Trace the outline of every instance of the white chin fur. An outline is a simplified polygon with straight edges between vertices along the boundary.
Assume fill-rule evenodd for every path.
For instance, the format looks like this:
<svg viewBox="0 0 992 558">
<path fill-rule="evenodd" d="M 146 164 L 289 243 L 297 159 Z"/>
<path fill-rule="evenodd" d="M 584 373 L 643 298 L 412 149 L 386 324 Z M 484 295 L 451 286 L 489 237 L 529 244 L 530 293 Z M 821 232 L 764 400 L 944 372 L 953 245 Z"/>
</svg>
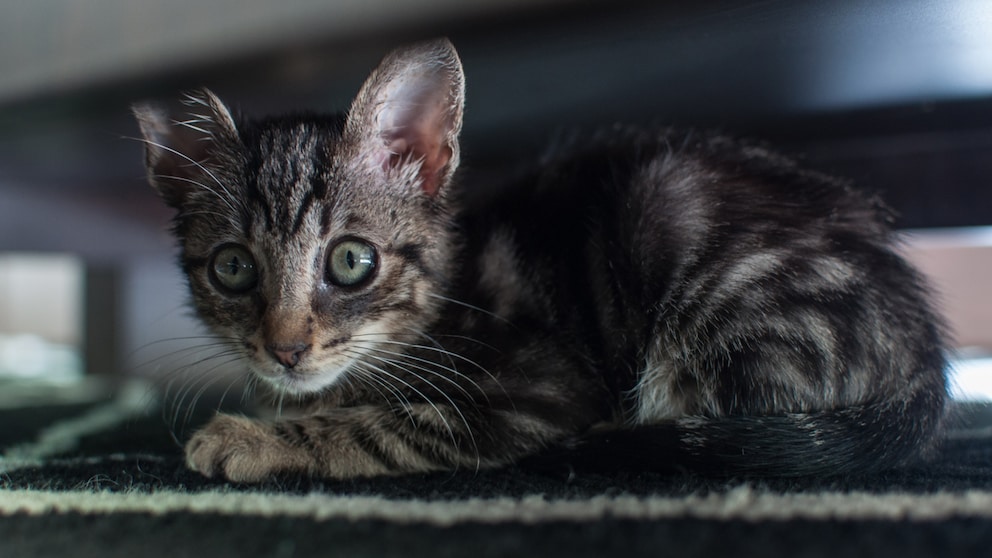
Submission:
<svg viewBox="0 0 992 558">
<path fill-rule="evenodd" d="M 301 371 L 291 369 L 287 370 L 282 368 L 265 370 L 265 372 L 256 372 L 256 375 L 279 391 L 294 395 L 305 395 L 317 393 L 324 390 L 334 384 L 344 373 L 348 366 L 340 367 L 329 367 L 315 370 Z"/>
</svg>

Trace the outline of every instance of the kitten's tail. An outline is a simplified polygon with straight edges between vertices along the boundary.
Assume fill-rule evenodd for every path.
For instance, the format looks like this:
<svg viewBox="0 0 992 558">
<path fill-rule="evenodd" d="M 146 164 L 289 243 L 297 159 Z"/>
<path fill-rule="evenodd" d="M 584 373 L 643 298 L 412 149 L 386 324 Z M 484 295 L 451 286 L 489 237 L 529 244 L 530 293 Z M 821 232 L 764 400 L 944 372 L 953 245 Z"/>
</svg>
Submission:
<svg viewBox="0 0 992 558">
<path fill-rule="evenodd" d="M 943 414 L 943 397 L 939 394 L 921 394 L 910 400 L 866 404 L 837 410 L 759 417 L 689 417 L 658 424 L 592 432 L 524 460 L 519 464 L 524 468 L 548 471 L 598 472 L 619 471 L 691 472 L 705 475 L 786 476 L 866 474 L 913 464 L 934 448 Z"/>
</svg>

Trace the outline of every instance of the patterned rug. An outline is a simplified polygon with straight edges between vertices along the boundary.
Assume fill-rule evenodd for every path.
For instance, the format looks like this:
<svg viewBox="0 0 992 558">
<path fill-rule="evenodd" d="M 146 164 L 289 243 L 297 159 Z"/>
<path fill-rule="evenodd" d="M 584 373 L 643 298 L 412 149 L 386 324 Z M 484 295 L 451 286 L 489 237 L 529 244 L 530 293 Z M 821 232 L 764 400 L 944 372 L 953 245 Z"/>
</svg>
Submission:
<svg viewBox="0 0 992 558">
<path fill-rule="evenodd" d="M 0 409 L 0 556 L 287 557 L 335 555 L 358 556 L 629 556 L 732 557 L 986 556 L 992 553 L 992 409 L 981 404 L 965 406 L 939 457 L 927 466 L 868 477 L 789 479 L 713 479 L 690 475 L 621 474 L 609 475 L 546 474 L 515 469 L 345 481 L 281 477 L 256 487 L 209 480 L 184 470 L 176 430 L 142 398 L 124 397 L 103 402 L 36 403 Z M 210 413 L 201 413 L 187 421 L 186 432 Z"/>
</svg>

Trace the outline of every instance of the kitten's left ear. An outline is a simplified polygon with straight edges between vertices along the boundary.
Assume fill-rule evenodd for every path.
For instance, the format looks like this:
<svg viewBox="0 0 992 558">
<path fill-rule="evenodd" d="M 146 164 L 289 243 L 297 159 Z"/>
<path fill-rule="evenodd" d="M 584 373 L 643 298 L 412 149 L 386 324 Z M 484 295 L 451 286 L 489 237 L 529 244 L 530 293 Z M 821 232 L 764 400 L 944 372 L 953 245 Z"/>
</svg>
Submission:
<svg viewBox="0 0 992 558">
<path fill-rule="evenodd" d="M 461 130 L 464 99 L 464 77 L 461 64 L 453 45 L 445 38 L 397 50 L 389 54 L 364 83 L 349 112 L 345 132 L 346 136 L 357 144 L 361 160 L 378 172 L 389 172 L 394 169 L 416 168 L 407 165 L 419 165 L 418 177 L 422 191 L 435 197 L 450 181 L 459 161 L 458 134 Z"/>
</svg>

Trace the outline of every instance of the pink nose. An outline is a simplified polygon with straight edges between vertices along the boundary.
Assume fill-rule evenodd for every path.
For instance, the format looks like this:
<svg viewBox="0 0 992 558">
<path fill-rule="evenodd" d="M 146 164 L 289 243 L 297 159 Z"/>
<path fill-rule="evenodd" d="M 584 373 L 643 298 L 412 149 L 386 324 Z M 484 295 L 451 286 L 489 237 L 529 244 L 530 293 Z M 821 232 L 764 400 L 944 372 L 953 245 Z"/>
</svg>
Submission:
<svg viewBox="0 0 992 558">
<path fill-rule="evenodd" d="M 269 353 L 279 362 L 284 366 L 288 368 L 292 368 L 296 366 L 304 355 L 309 351 L 310 345 L 301 344 L 287 345 L 271 344 L 266 347 Z"/>
</svg>

